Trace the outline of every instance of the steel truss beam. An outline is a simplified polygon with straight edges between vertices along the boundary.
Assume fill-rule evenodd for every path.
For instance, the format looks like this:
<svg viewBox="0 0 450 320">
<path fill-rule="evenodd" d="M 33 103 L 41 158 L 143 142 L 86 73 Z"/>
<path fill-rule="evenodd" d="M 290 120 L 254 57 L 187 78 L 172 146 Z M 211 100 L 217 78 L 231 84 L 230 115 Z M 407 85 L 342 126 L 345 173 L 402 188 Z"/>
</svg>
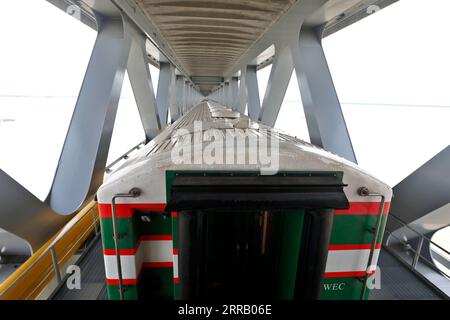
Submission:
<svg viewBox="0 0 450 320">
<path fill-rule="evenodd" d="M 406 224 L 414 224 L 414 229 L 431 232 L 438 230 L 450 224 L 450 216 L 446 210 L 440 211 L 437 210 L 450 203 L 450 146 L 449 146 L 423 165 L 393 188 L 394 197 L 391 206 L 391 211 L 395 216 L 400 218 Z M 390 230 L 394 230 L 400 226 L 394 220 L 388 224 Z"/>
<path fill-rule="evenodd" d="M 312 29 L 307 26 L 301 29 L 298 45 L 292 46 L 292 53 L 299 87 L 301 95 L 310 137 L 312 143 L 334 153 L 351 161 L 357 163 L 356 158 L 341 107 L 322 46 L 322 29 Z"/>
<path fill-rule="evenodd" d="M 115 119 L 131 45 L 131 41 L 126 35 L 122 18 L 119 11 L 115 7 L 104 2 L 95 13 L 97 18 L 98 34 L 97 38 L 73 114 L 51 190 L 45 202 L 42 202 L 0 169 L 0 224 L 3 229 L 27 241 L 32 249 L 36 250 L 44 244 L 71 219 L 73 213 L 83 206 L 96 191 L 102 183 Z"/>
<path fill-rule="evenodd" d="M 272 126 L 275 125 L 294 67 L 296 71 L 309 131 L 312 143 L 356 163 L 356 159 L 341 108 L 322 47 L 321 38 L 324 26 L 328 21 L 326 17 L 336 15 L 349 9 L 355 5 L 355 1 L 342 1 L 333 6 L 329 0 L 307 0 L 295 3 L 287 14 L 281 19 L 243 55 L 236 62 L 224 76 L 232 76 L 240 70 L 245 69 L 241 74 L 246 79 L 248 107 L 250 117 Z M 274 45 L 276 49 L 276 53 L 263 104 L 261 109 L 258 93 L 255 62 L 260 54 Z M 240 108 L 243 108 L 244 96 L 244 91 L 240 93 Z"/>
<path fill-rule="evenodd" d="M 99 24 L 98 35 L 73 115 L 50 194 L 46 201 L 52 209 L 61 214 L 71 214 L 82 206 L 89 194 L 98 189 L 102 183 L 113 130 L 125 72 L 130 50 L 130 39 L 126 36 L 122 19 L 103 19 Z"/>
<path fill-rule="evenodd" d="M 261 107 L 260 100 L 258 83 L 257 76 L 257 66 L 253 65 L 249 65 L 246 69 L 246 81 L 248 104 L 248 116 L 254 120 L 259 120 L 259 115 L 261 111 Z"/>
<path fill-rule="evenodd" d="M 273 63 L 262 106 L 261 112 L 259 117 L 260 121 L 269 126 L 274 127 L 277 119 L 294 69 L 294 65 L 292 59 L 291 52 L 289 44 L 284 44 L 280 45 L 276 45 L 276 55 Z"/>
<path fill-rule="evenodd" d="M 177 105 L 178 113 L 180 116 L 184 115 L 185 111 L 185 78 L 182 76 L 177 76 L 176 83 L 177 101 Z"/>
<path fill-rule="evenodd" d="M 175 70 L 170 63 L 161 63 L 160 68 L 158 88 L 157 95 L 157 102 L 158 112 L 161 124 L 162 129 L 166 127 L 168 123 L 168 117 L 173 91 L 173 86 L 172 86 L 175 74 Z"/>
<path fill-rule="evenodd" d="M 233 77 L 231 80 L 230 84 L 231 94 L 231 107 L 233 110 L 237 110 L 239 106 L 239 88 L 238 79 L 237 77 Z"/>
<path fill-rule="evenodd" d="M 243 114 L 245 113 L 248 99 L 248 92 L 246 83 L 247 73 L 247 69 L 246 67 L 241 70 L 241 79 L 239 84 L 239 88 L 238 103 L 237 111 Z"/>
<path fill-rule="evenodd" d="M 171 74 L 172 77 L 171 82 L 169 105 L 170 112 L 171 118 L 171 123 L 175 122 L 180 116 L 180 115 L 177 104 L 177 90 L 176 77 L 175 68 L 174 70 Z"/>
<path fill-rule="evenodd" d="M 224 105 L 229 108 L 231 107 L 231 92 L 230 83 L 228 80 L 224 85 Z"/>
<path fill-rule="evenodd" d="M 159 133 L 161 128 L 159 116 L 157 111 L 157 107 L 152 79 L 149 64 L 147 59 L 146 42 L 147 41 L 145 35 L 139 32 L 136 32 L 133 26 L 129 25 L 128 29 L 131 34 L 132 43 L 128 63 L 128 72 L 131 84 L 145 133 L 147 142 L 153 140 Z"/>
</svg>

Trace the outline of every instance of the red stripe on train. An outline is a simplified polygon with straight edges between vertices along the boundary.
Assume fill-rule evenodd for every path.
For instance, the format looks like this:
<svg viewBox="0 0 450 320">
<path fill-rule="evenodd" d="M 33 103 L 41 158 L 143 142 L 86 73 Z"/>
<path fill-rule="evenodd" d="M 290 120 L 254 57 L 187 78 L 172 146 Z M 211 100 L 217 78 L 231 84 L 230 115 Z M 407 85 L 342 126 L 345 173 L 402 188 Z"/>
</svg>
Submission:
<svg viewBox="0 0 450 320">
<path fill-rule="evenodd" d="M 324 275 L 325 278 L 340 278 L 359 277 L 364 277 L 366 276 L 366 272 L 364 271 L 351 271 L 347 272 L 326 272 Z M 375 272 L 376 271 L 372 271 L 369 275 L 373 275 Z"/>
<path fill-rule="evenodd" d="M 347 244 L 343 245 L 330 245 L 329 248 L 330 251 L 349 250 L 370 250 L 372 245 L 373 244 Z M 379 249 L 381 248 L 381 244 L 377 244 L 375 247 L 375 249 Z"/>
<path fill-rule="evenodd" d="M 123 285 L 136 285 L 138 283 L 138 279 L 123 279 L 122 281 Z M 106 282 L 106 284 L 111 286 L 112 285 L 119 285 L 119 279 L 107 279 Z"/>
<path fill-rule="evenodd" d="M 133 217 L 134 211 L 137 210 L 144 210 L 160 212 L 164 212 L 165 208 L 166 208 L 166 204 L 141 204 L 134 203 L 130 204 L 116 204 L 116 218 L 129 218 Z M 111 204 L 102 204 L 98 204 L 100 218 L 112 218 L 112 208 Z"/>
<path fill-rule="evenodd" d="M 335 213 L 337 215 L 377 215 L 379 212 L 380 207 L 381 203 L 379 202 L 350 202 L 350 206 L 349 209 L 341 210 L 336 210 Z M 390 202 L 385 202 L 384 207 L 383 214 L 387 214 L 389 212 L 390 206 Z"/>
<path fill-rule="evenodd" d="M 145 268 L 173 268 L 173 262 L 154 262 L 150 263 L 144 263 L 143 266 Z"/>
</svg>

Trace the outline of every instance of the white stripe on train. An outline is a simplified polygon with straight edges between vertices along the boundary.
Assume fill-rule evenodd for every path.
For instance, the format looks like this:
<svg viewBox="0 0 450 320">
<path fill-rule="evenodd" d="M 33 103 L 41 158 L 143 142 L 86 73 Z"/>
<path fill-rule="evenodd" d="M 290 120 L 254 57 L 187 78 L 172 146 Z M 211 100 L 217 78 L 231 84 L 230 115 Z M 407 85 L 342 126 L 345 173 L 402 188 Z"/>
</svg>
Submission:
<svg viewBox="0 0 450 320">
<path fill-rule="evenodd" d="M 121 255 L 122 274 L 122 278 L 128 280 L 137 279 L 144 263 L 161 264 L 168 264 L 172 265 L 173 261 L 173 240 L 152 240 L 150 241 L 142 241 L 135 255 Z M 118 275 L 116 257 L 115 255 L 104 255 L 106 278 L 111 280 L 118 279 Z"/>
<path fill-rule="evenodd" d="M 136 255 L 121 255 L 122 275 L 124 280 L 133 280 L 138 279 L 142 268 L 146 264 L 162 264 L 162 266 L 168 266 L 173 267 L 174 278 L 177 282 L 179 276 L 178 257 L 178 253 L 174 253 L 172 240 L 168 241 L 143 241 L 137 251 Z M 356 250 L 329 250 L 325 273 L 329 274 L 360 272 L 365 272 L 370 254 L 370 249 Z M 118 279 L 117 264 L 115 255 L 105 255 L 105 265 L 106 277 L 111 280 Z M 374 264 L 376 264 L 381 249 L 374 250 Z M 371 266 L 370 271 L 375 270 L 375 266 Z"/>
<path fill-rule="evenodd" d="M 370 253 L 370 249 L 364 249 L 362 250 L 329 250 L 328 257 L 326 267 L 326 273 L 340 273 L 366 271 Z M 373 262 L 376 264 L 381 249 L 376 249 L 374 252 Z M 376 266 L 371 266 L 370 271 L 375 270 Z"/>
</svg>

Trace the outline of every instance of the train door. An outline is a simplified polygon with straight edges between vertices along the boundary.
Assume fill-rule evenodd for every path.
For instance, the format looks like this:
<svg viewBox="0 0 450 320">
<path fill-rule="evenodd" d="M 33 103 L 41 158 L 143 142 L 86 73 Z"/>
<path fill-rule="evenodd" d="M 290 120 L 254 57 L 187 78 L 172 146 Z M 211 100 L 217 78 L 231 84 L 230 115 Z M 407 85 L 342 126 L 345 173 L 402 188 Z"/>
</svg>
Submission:
<svg viewBox="0 0 450 320">
<path fill-rule="evenodd" d="M 309 179 L 312 177 L 297 176 L 289 181 L 277 177 L 241 176 L 223 174 L 217 175 L 182 175 L 176 175 L 171 187 L 169 209 L 178 212 L 178 219 L 175 232 L 178 239 L 178 265 L 179 281 L 177 298 L 188 300 L 222 299 L 232 297 L 290 299 L 317 299 L 320 293 L 327 256 L 334 209 L 349 205 L 342 191 L 343 185 L 335 179 Z"/>
</svg>

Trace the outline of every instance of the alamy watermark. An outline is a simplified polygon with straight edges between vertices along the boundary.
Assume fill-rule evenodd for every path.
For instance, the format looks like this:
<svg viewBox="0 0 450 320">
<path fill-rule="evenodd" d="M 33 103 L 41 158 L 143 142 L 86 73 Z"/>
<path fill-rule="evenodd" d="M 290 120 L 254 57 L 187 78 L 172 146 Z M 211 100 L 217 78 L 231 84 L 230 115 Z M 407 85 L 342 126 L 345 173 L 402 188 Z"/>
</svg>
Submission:
<svg viewBox="0 0 450 320">
<path fill-rule="evenodd" d="M 367 278 L 366 285 L 369 290 L 380 290 L 381 288 L 381 268 L 378 266 L 376 266 L 376 269 L 374 273 L 373 273 Z"/>
<path fill-rule="evenodd" d="M 66 271 L 68 276 L 66 283 L 67 288 L 70 290 L 81 290 L 81 270 L 79 266 L 73 265 L 68 266 L 68 267 Z"/>
<path fill-rule="evenodd" d="M 176 130 L 172 137 L 175 144 L 171 153 L 171 159 L 174 164 L 181 165 L 240 165 L 253 166 L 259 169 L 262 175 L 273 175 L 278 173 L 280 161 L 279 140 L 270 129 L 260 128 L 257 132 L 245 133 L 233 130 L 222 130 L 214 128 L 204 130 L 202 121 L 195 121 L 193 131 L 183 128 Z"/>
</svg>

